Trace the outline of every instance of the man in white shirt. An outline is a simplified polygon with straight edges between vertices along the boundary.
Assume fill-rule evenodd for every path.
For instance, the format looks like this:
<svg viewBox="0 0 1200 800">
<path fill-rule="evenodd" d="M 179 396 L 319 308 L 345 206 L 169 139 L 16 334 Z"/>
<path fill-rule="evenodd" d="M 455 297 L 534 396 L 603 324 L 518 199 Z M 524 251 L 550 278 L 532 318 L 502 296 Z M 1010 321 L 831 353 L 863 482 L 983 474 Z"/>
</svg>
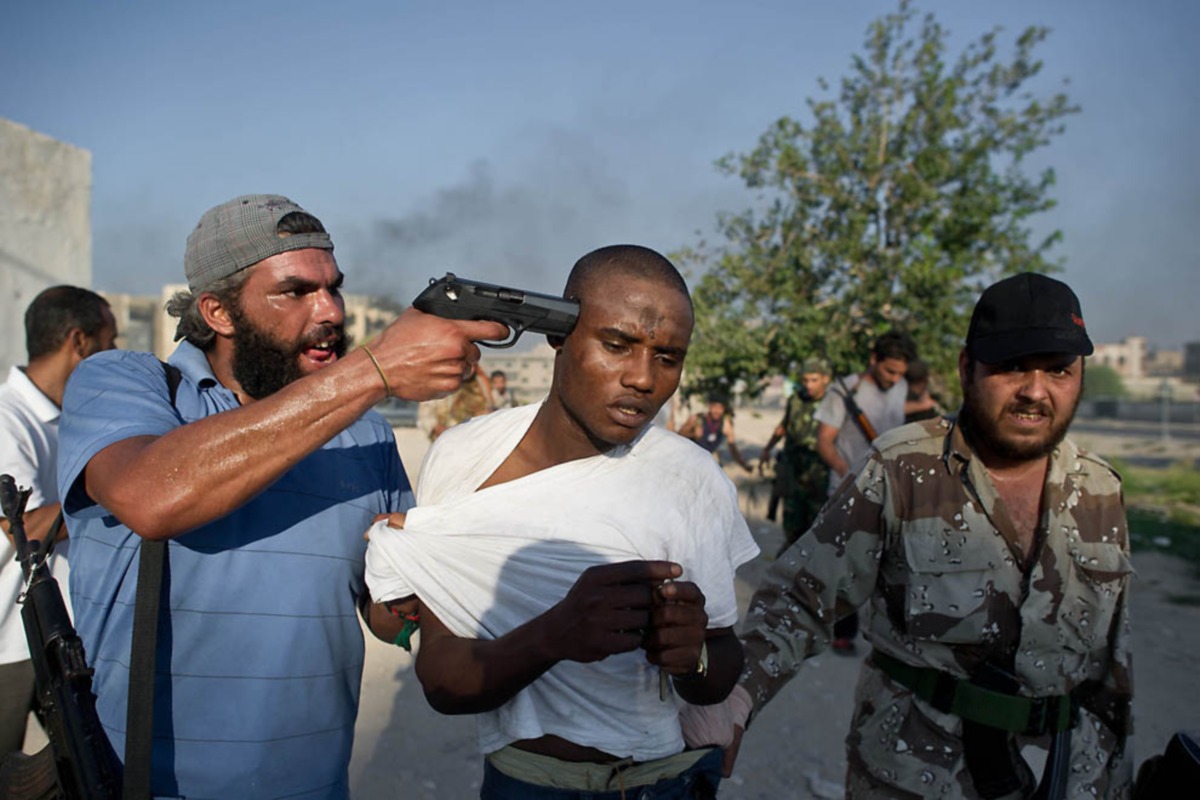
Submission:
<svg viewBox="0 0 1200 800">
<path fill-rule="evenodd" d="M 12 366 L 6 382 L 0 386 L 0 474 L 10 474 L 18 487 L 31 489 L 24 518 L 26 536 L 44 542 L 59 511 L 56 469 L 59 418 L 65 382 L 77 364 L 92 353 L 114 348 L 118 328 L 107 301 L 95 292 L 72 286 L 56 286 L 39 293 L 25 313 L 27 367 Z M 9 530 L 9 520 L 0 521 L 6 537 L 0 547 L 0 754 L 22 749 L 29 713 L 34 703 L 34 675 L 17 600 L 23 579 Z M 51 558 L 52 570 L 67 601 L 66 541 L 59 541 Z"/>
<path fill-rule="evenodd" d="M 454 427 L 435 443 L 422 467 L 417 506 L 403 519 L 372 527 L 366 579 L 376 602 L 419 596 L 421 633 L 416 669 L 431 706 L 445 714 L 478 714 L 479 746 L 487 758 L 481 795 L 486 800 L 533 796 L 542 798 L 646 796 L 712 798 L 720 779 L 721 752 L 685 750 L 677 715 L 683 703 L 717 703 L 729 693 L 743 665 L 733 627 L 737 613 L 734 571 L 757 553 L 730 481 L 706 453 L 651 422 L 677 388 L 694 321 L 686 285 L 668 260 L 648 248 L 624 245 L 602 248 L 579 259 L 564 292 L 580 302 L 580 318 L 571 335 L 549 341 L 556 351 L 553 383 L 545 403 L 496 412 Z"/>
</svg>

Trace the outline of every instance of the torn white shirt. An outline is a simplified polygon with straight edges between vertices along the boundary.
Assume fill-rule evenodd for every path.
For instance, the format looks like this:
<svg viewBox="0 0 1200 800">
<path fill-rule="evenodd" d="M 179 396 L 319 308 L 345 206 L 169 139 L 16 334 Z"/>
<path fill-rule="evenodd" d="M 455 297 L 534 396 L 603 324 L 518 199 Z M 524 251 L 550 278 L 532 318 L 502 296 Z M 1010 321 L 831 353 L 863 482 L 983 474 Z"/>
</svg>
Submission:
<svg viewBox="0 0 1200 800">
<path fill-rule="evenodd" d="M 651 426 L 633 443 L 593 457 L 569 462 L 478 491 L 522 439 L 539 408 L 533 405 L 486 414 L 448 431 L 435 442 L 421 468 L 416 507 L 408 512 L 404 531 L 374 525 L 367 554 L 367 583 L 376 602 L 416 594 L 457 636 L 494 639 L 539 615 L 564 598 L 581 573 L 590 566 L 637 559 L 674 561 L 684 567 L 681 579 L 696 582 L 705 596 L 710 628 L 733 626 L 737 617 L 734 570 L 759 552 L 738 509 L 736 488 L 703 450 L 680 436 Z M 479 748 L 486 754 L 517 740 L 551 734 L 616 755 L 644 761 L 675 754 L 683 748 L 674 696 L 662 703 L 658 693 L 658 671 L 639 650 L 592 663 L 560 662 L 494 712 L 479 715 Z"/>
</svg>

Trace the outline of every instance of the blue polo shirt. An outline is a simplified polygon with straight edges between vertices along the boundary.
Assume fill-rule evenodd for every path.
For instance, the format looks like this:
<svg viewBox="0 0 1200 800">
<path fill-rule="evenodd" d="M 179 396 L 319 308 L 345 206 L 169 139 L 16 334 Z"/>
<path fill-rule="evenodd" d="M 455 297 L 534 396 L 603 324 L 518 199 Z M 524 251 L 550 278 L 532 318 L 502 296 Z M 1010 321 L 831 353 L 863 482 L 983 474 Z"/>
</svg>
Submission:
<svg viewBox="0 0 1200 800">
<path fill-rule="evenodd" d="M 255 498 L 230 515 L 170 540 L 167 576 L 170 613 L 161 615 L 155 693 L 153 790 L 156 797 L 216 798 L 344 798 L 349 796 L 348 772 L 364 652 L 355 599 L 364 591 L 364 533 L 376 514 L 408 509 L 413 499 L 390 426 L 372 410 L 290 470 Z M 113 351 L 90 357 L 73 372 L 65 392 L 60 437 L 58 482 L 72 542 L 71 590 L 77 627 L 92 666 L 99 716 L 118 755 L 123 758 L 130 651 L 140 538 L 85 494 L 80 476 L 90 459 L 108 445 L 137 435 L 162 435 L 185 423 L 239 407 L 233 394 L 216 380 L 203 353 L 185 341 L 169 360 L 183 375 L 172 406 L 162 364 L 151 354 Z"/>
</svg>

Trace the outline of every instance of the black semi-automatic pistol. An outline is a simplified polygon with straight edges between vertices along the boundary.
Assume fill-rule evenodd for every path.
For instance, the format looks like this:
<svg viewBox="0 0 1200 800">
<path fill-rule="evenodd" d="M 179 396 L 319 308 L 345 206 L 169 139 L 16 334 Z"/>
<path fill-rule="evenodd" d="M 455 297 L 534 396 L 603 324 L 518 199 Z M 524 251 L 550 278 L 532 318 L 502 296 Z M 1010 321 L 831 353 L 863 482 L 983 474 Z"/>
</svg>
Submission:
<svg viewBox="0 0 1200 800">
<path fill-rule="evenodd" d="M 508 348 L 515 344 L 521 334 L 527 331 L 562 337 L 571 333 L 578 319 L 580 303 L 560 297 L 493 285 L 461 278 L 449 271 L 442 279 L 430 279 L 430 285 L 419 294 L 412 304 L 418 310 L 448 319 L 497 321 L 508 326 L 512 333 L 512 337 L 499 342 L 483 341 L 478 344 L 496 348 Z"/>
</svg>

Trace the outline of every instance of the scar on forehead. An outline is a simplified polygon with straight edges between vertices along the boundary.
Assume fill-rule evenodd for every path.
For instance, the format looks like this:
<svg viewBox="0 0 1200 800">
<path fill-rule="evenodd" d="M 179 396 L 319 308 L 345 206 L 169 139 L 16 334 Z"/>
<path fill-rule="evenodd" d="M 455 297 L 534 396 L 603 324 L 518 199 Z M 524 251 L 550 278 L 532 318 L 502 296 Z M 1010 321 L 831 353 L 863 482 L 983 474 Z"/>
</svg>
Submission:
<svg viewBox="0 0 1200 800">
<path fill-rule="evenodd" d="M 654 307 L 648 307 L 642 310 L 639 321 L 642 327 L 646 330 L 648 335 L 651 339 L 655 338 L 657 327 L 663 323 L 663 315 L 660 310 Z"/>
</svg>

